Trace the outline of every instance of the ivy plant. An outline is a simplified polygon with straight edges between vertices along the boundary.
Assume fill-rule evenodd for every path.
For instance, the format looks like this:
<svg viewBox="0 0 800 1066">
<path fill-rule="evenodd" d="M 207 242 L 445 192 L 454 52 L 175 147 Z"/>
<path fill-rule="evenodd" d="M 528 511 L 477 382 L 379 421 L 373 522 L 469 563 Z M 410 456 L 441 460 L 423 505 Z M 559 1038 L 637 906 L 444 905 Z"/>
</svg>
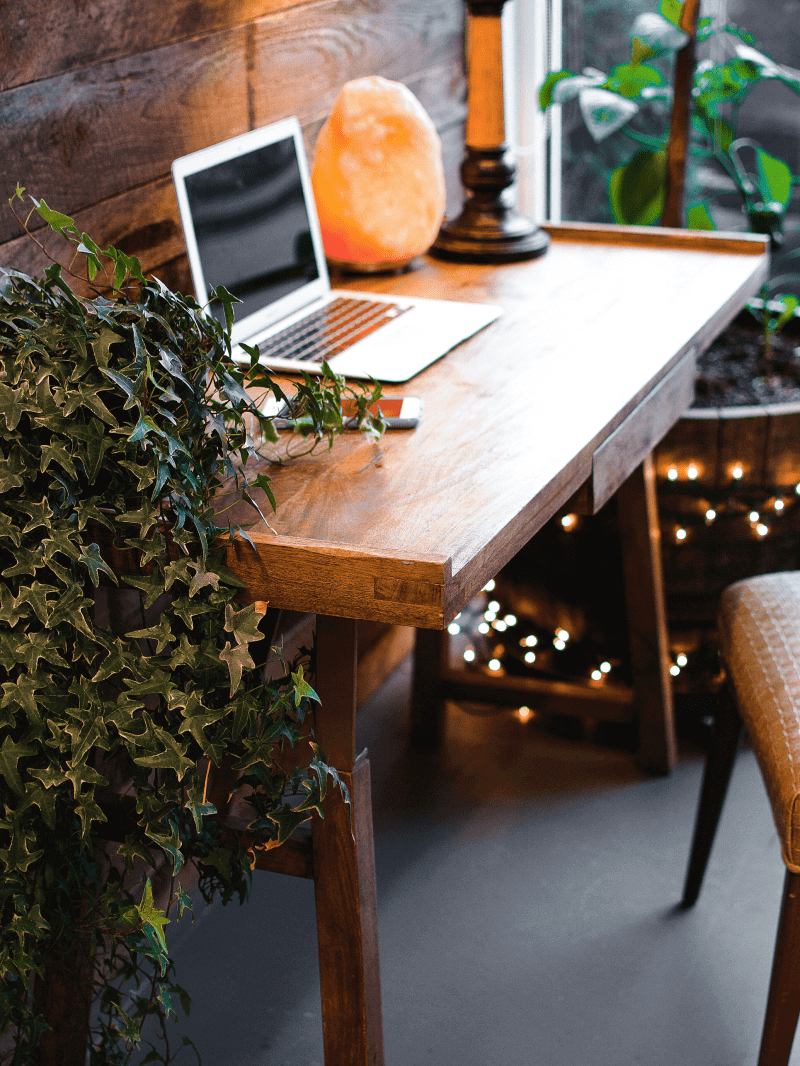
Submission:
<svg viewBox="0 0 800 1066">
<path fill-rule="evenodd" d="M 213 295 L 225 309 L 226 326 L 143 271 L 138 261 L 111 247 L 103 250 L 68 217 L 33 199 L 32 206 L 47 226 L 30 236 L 43 246 L 53 230 L 68 241 L 75 255 L 69 264 L 54 263 L 37 279 L 10 268 L 0 271 L 0 973 L 0 1062 L 17 1066 L 36 1063 L 48 1022 L 43 1009 L 54 974 L 66 972 L 96 1006 L 89 1043 L 92 1064 L 127 1063 L 142 1037 L 142 1023 L 152 1017 L 163 1038 L 142 1061 L 171 1060 L 166 1019 L 188 997 L 175 981 L 164 929 L 192 906 L 182 878 L 193 869 L 205 898 L 246 899 L 256 849 L 280 845 L 341 783 L 313 739 L 311 710 L 317 699 L 301 662 L 287 665 L 276 682 L 265 671 L 270 632 L 256 606 L 238 603 L 242 583 L 222 563 L 225 537 L 248 537 L 244 527 L 222 529 L 213 508 L 223 488 L 257 505 L 251 492 L 260 488 L 274 504 L 259 449 L 279 436 L 253 397 L 271 395 L 288 404 L 310 447 L 330 443 L 342 427 L 342 393 L 354 395 L 371 432 L 381 429 L 365 412 L 380 388 L 351 389 L 326 368 L 321 380 L 305 376 L 289 398 L 252 355 L 250 367 L 240 368 L 230 356 L 234 298 L 220 288 Z M 251 812 L 247 838 L 224 839 L 208 783 L 223 764 Z M 83 263 L 91 295 L 79 295 L 66 281 Z M 165 903 L 153 897 L 158 870 L 167 886 Z M 18 188 L 11 207 L 17 212 L 25 191 Z M 123 625 L 120 602 L 134 610 Z"/>
<path fill-rule="evenodd" d="M 683 5 L 681 0 L 661 0 L 658 11 L 640 13 L 630 29 L 630 57 L 607 72 L 590 67 L 578 73 L 565 69 L 550 74 L 540 89 L 541 109 L 576 99 L 586 128 L 597 145 L 611 137 L 628 140 L 627 158 L 610 173 L 607 187 L 610 209 L 616 223 L 650 225 L 659 223 L 664 205 L 666 182 L 666 154 L 672 98 L 672 56 L 688 42 L 688 36 L 679 26 Z M 780 81 L 790 91 L 800 95 L 800 73 L 779 63 L 758 48 L 752 34 L 737 27 L 704 18 L 699 21 L 697 41 L 704 51 L 721 59 L 702 58 L 696 64 L 693 74 L 690 158 L 690 178 L 702 164 L 722 177 L 721 187 L 737 189 L 752 231 L 770 235 L 774 247 L 780 245 L 785 214 L 797 178 L 785 161 L 772 155 L 749 138 L 737 137 L 737 119 L 742 104 L 762 80 Z M 709 196 L 691 201 L 686 212 L 689 229 L 714 229 L 714 202 Z"/>
</svg>

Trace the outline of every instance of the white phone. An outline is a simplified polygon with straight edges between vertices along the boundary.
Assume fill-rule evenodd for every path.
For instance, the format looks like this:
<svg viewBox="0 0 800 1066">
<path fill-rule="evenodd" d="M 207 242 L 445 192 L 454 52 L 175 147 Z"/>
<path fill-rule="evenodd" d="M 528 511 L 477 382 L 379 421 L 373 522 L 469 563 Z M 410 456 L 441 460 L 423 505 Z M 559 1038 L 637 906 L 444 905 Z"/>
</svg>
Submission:
<svg viewBox="0 0 800 1066">
<path fill-rule="evenodd" d="M 381 397 L 368 408 L 369 413 L 380 414 L 388 429 L 412 429 L 418 425 L 421 414 L 422 402 L 419 397 Z M 351 418 L 346 424 L 346 428 L 351 429 L 357 428 L 357 406 L 354 400 L 348 398 L 343 403 L 343 416 Z"/>
</svg>

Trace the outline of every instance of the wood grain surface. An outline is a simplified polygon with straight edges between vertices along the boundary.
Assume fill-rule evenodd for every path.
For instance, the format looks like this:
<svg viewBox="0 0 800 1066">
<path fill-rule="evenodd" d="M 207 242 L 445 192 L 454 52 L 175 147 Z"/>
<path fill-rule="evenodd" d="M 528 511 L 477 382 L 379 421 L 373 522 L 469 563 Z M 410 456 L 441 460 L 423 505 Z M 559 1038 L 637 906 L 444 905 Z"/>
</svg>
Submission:
<svg viewBox="0 0 800 1066">
<path fill-rule="evenodd" d="M 417 430 L 387 433 L 377 444 L 353 433 L 338 441 L 331 452 L 307 457 L 273 471 L 278 510 L 272 522 L 281 544 L 278 554 L 293 552 L 278 596 L 253 595 L 279 606 L 437 628 L 445 625 L 590 476 L 595 452 L 689 350 L 710 342 L 709 322 L 724 324 L 760 286 L 767 260 L 762 246 L 745 242 L 746 253 L 710 250 L 706 236 L 694 248 L 681 237 L 675 247 L 659 248 L 628 233 L 628 243 L 583 242 L 569 230 L 550 229 L 555 238 L 547 255 L 533 262 L 497 267 L 446 264 L 427 259 L 419 270 L 397 278 L 372 280 L 370 289 L 498 303 L 504 308 L 501 318 L 405 385 L 385 391 L 423 398 L 423 417 Z M 376 585 L 372 569 L 385 556 L 389 581 Z M 399 563 L 407 565 L 410 584 L 393 585 Z M 330 570 L 319 570 L 320 546 L 327 546 Z M 442 603 L 433 595 L 441 575 Z M 258 537 L 270 537 L 269 531 L 256 525 Z"/>
<path fill-rule="evenodd" d="M 204 0 L 173 0 L 166 5 L 150 0 L 128 10 L 116 0 L 90 0 L 68 5 L 55 0 L 11 0 L 3 6 L 0 53 L 10 58 L 0 66 L 0 116 L 4 150 L 0 159 L 0 195 L 8 198 L 18 181 L 34 194 L 71 216 L 80 211 L 82 227 L 103 244 L 121 232 L 155 270 L 182 255 L 175 203 L 164 199 L 164 186 L 173 158 L 294 113 L 305 127 L 309 149 L 342 83 L 355 77 L 376 73 L 405 82 L 419 97 L 448 141 L 446 153 L 451 202 L 458 203 L 457 169 L 463 140 L 460 129 L 466 113 L 463 62 L 463 5 L 460 0 Z M 0 263 L 29 267 L 31 253 L 18 245 L 2 246 L 18 237 L 20 229 L 8 210 L 0 213 Z"/>
</svg>

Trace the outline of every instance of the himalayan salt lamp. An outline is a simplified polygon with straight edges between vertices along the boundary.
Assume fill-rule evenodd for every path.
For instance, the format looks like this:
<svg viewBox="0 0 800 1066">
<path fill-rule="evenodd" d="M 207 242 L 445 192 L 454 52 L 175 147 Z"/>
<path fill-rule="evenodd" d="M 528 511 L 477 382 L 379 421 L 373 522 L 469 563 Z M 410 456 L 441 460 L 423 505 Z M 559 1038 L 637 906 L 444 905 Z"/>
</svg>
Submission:
<svg viewBox="0 0 800 1066">
<path fill-rule="evenodd" d="M 374 75 L 344 84 L 318 137 L 312 173 L 312 180 L 325 252 L 331 261 L 346 268 L 367 271 L 398 268 L 428 249 L 437 234 L 445 212 L 445 189 L 440 140 L 431 119 L 407 86 Z"/>
</svg>

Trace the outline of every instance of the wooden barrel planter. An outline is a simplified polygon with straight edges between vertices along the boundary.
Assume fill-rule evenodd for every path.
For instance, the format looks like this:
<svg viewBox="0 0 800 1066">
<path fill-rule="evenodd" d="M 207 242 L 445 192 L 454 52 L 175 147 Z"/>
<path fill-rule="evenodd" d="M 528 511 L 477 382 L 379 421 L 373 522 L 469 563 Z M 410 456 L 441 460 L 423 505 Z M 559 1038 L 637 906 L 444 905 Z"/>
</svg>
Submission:
<svg viewBox="0 0 800 1066">
<path fill-rule="evenodd" d="M 800 568 L 800 402 L 756 406 L 689 410 L 658 446 L 655 453 L 666 595 L 671 635 L 676 648 L 690 650 L 712 638 L 720 593 L 730 583 L 751 575 Z"/>
</svg>

